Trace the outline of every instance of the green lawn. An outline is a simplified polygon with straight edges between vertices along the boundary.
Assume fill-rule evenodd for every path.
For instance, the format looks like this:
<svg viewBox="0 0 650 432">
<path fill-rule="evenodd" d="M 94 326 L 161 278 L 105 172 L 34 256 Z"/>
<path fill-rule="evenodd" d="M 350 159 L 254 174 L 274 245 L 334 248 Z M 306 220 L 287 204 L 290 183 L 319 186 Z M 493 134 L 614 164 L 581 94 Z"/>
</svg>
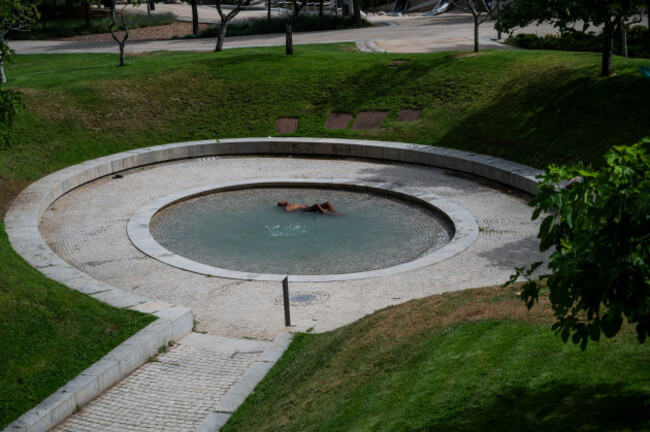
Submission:
<svg viewBox="0 0 650 432">
<path fill-rule="evenodd" d="M 274 120 L 281 116 L 298 116 L 301 122 L 296 135 L 391 140 L 451 147 L 495 155 L 538 167 L 580 160 L 599 164 L 610 145 L 630 144 L 650 134 L 650 80 L 642 80 L 635 69 L 644 61 L 615 58 L 616 77 L 599 79 L 600 58 L 597 54 L 523 51 L 496 51 L 473 55 L 448 53 L 401 55 L 360 53 L 350 44 L 297 47 L 295 56 L 284 56 L 282 47 L 234 50 L 217 53 L 156 53 L 127 57 L 128 67 L 117 68 L 117 56 L 101 54 L 16 56 L 16 62 L 7 66 L 8 86 L 24 92 L 25 109 L 16 118 L 13 148 L 0 152 L 0 216 L 4 215 L 12 199 L 29 183 L 59 169 L 87 160 L 129 149 L 184 140 L 274 135 Z M 0 427 L 51 392 L 150 319 L 134 313 L 115 310 L 48 281 L 13 254 L 6 240 L 1 240 L 2 265 L 0 273 L 0 365 L 15 365 L 28 373 L 0 366 Z M 372 131 L 326 131 L 323 126 L 330 111 L 357 112 L 369 109 L 390 110 L 383 128 Z M 400 108 L 422 108 L 423 119 L 413 123 L 395 122 Z M 60 319 L 79 324 L 75 331 L 60 323 Z M 39 331 L 33 331 L 25 323 L 33 323 Z"/>
<path fill-rule="evenodd" d="M 520 431 L 650 431 L 650 346 L 639 344 L 629 329 L 614 339 L 590 344 L 584 353 L 572 344 L 565 345 L 550 329 L 548 301 L 528 314 L 512 288 L 489 288 L 432 297 L 385 309 L 343 328 L 324 334 L 298 334 L 283 357 L 236 412 L 222 431 L 300 431 Z"/>
<path fill-rule="evenodd" d="M 48 279 L 23 260 L 11 249 L 4 230 L 4 225 L 0 224 L 0 325 L 0 429 L 31 408 L 104 355 L 124 340 L 154 320 L 154 316 L 114 308 Z"/>
</svg>

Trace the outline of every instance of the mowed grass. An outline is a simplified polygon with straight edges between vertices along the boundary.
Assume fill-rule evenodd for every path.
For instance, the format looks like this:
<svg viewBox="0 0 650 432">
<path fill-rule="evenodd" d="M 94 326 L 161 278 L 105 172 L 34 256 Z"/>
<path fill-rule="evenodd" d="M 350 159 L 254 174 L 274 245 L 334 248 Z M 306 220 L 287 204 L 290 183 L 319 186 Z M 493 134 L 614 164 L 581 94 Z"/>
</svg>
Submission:
<svg viewBox="0 0 650 432">
<path fill-rule="evenodd" d="M 650 80 L 643 80 L 636 70 L 643 60 L 615 58 L 616 77 L 598 78 L 599 55 L 590 53 L 515 51 L 490 51 L 475 55 L 449 53 L 398 55 L 355 52 L 351 44 L 344 45 L 298 46 L 295 56 L 284 56 L 282 48 L 229 50 L 219 53 L 155 53 L 128 57 L 128 67 L 116 67 L 116 55 L 99 54 L 18 56 L 8 68 L 9 86 L 23 91 L 27 108 L 17 119 L 14 148 L 0 154 L 0 175 L 5 180 L 0 192 L 5 203 L 26 183 L 55 170 L 84 160 L 132 148 L 185 140 L 274 135 L 275 118 L 290 115 L 301 118 L 296 135 L 390 140 L 450 147 L 490 154 L 541 168 L 551 163 L 566 163 L 581 160 L 600 165 L 603 153 L 614 144 L 631 144 L 650 133 Z M 335 131 L 323 129 L 330 111 L 355 113 L 364 110 L 389 110 L 383 129 L 367 131 Z M 412 123 L 395 122 L 400 108 L 421 108 L 423 119 Z M 409 60 L 394 65 L 394 60 Z"/>
<path fill-rule="evenodd" d="M 114 308 L 52 281 L 46 278 L 22 259 L 12 250 L 4 230 L 4 225 L 0 224 L 0 261 L 2 268 L 0 276 L 0 429 L 31 408 L 104 355 L 124 340 L 153 320 L 154 316 Z"/>
<path fill-rule="evenodd" d="M 298 116 L 301 123 L 295 135 L 390 140 L 450 147 L 490 154 L 539 167 L 582 160 L 600 165 L 603 153 L 614 144 L 630 144 L 650 134 L 650 80 L 642 80 L 635 69 L 644 61 L 615 58 L 616 77 L 598 78 L 599 58 L 598 54 L 519 51 L 490 51 L 475 55 L 449 53 L 402 55 L 360 53 L 350 44 L 297 47 L 295 56 L 285 56 L 282 48 L 228 50 L 221 53 L 157 53 L 128 56 L 126 68 L 118 68 L 116 55 L 94 54 L 17 56 L 15 63 L 7 65 L 8 87 L 22 91 L 25 108 L 16 119 L 13 148 L 0 152 L 0 217 L 5 213 L 11 201 L 27 184 L 59 169 L 87 160 L 133 148 L 186 140 L 274 135 L 274 122 L 277 117 Z M 150 320 L 132 312 L 118 311 L 50 282 L 19 259 L 11 250 L 2 227 L 0 285 L 0 353 L 0 426 L 8 423 Z M 324 122 L 331 111 L 355 113 L 364 110 L 389 110 L 388 118 L 381 129 L 368 131 L 325 131 Z M 422 108 L 422 119 L 412 123 L 396 123 L 400 108 Z"/>
<path fill-rule="evenodd" d="M 298 334 L 285 354 L 226 424 L 222 432 L 257 431 L 391 431 L 631 431 L 650 430 L 650 345 L 640 345 L 629 328 L 613 339 L 590 344 L 585 352 L 570 343 L 566 345 L 550 330 L 551 314 L 547 299 L 528 313 L 513 288 L 493 287 L 435 296 L 385 309 L 338 330 L 323 334 Z"/>
</svg>

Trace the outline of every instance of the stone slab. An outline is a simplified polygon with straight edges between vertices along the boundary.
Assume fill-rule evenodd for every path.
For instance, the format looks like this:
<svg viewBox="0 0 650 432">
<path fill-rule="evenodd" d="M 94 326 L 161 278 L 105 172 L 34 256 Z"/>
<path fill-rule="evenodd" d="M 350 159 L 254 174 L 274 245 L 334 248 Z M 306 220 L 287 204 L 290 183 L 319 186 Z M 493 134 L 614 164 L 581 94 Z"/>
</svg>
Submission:
<svg viewBox="0 0 650 432">
<path fill-rule="evenodd" d="M 359 130 L 376 129 L 380 127 L 385 119 L 389 111 L 362 111 L 358 113 L 352 126 L 352 130 Z"/>
<path fill-rule="evenodd" d="M 422 110 L 418 109 L 401 109 L 399 113 L 399 115 L 397 119 L 398 122 L 411 122 L 419 120 L 421 118 Z"/>
<path fill-rule="evenodd" d="M 352 114 L 347 113 L 331 112 L 325 124 L 325 129 L 331 129 L 335 130 L 346 129 L 350 123 L 353 117 Z"/>
<path fill-rule="evenodd" d="M 299 119 L 291 117 L 284 117 L 282 118 L 278 118 L 275 122 L 275 126 L 276 134 L 289 134 L 293 133 L 297 130 L 299 123 Z"/>
</svg>

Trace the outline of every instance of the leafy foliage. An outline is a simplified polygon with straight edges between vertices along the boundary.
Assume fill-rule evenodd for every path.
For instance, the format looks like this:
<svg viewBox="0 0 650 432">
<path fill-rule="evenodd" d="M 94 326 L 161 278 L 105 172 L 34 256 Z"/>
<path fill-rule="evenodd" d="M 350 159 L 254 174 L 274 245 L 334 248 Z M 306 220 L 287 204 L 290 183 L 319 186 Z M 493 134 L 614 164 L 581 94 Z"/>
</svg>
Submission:
<svg viewBox="0 0 650 432">
<path fill-rule="evenodd" d="M 525 33 L 519 33 L 508 38 L 505 43 L 521 48 L 532 49 L 575 51 L 592 52 L 600 52 L 602 48 L 604 35 L 591 32 L 584 32 L 576 30 L 569 30 L 558 35 L 552 34 L 541 36 Z M 632 58 L 650 58 L 650 39 L 648 36 L 648 28 L 645 26 L 637 25 L 629 29 L 627 41 L 628 56 Z M 621 44 L 622 44 L 620 32 L 615 35 L 614 42 L 614 52 L 618 54 L 622 54 Z"/>
<path fill-rule="evenodd" d="M 21 107 L 21 95 L 19 92 L 12 90 L 4 90 L 0 89 L 0 151 L 10 147 L 10 139 L 11 127 L 14 117 L 19 111 Z"/>
<path fill-rule="evenodd" d="M 4 63 L 10 61 L 14 51 L 10 49 L 6 42 L 5 36 L 12 31 L 23 31 L 29 29 L 29 24 L 35 21 L 39 17 L 39 13 L 35 5 L 27 0 L 2 0 L 0 3 L 0 85 L 6 82 L 6 78 L 4 72 Z"/>
<path fill-rule="evenodd" d="M 285 19 L 282 17 L 273 17 L 269 20 L 264 17 L 260 18 L 254 18 L 238 21 L 234 21 L 228 25 L 226 36 L 237 36 L 281 33 L 285 31 Z M 297 21 L 293 24 L 293 30 L 297 32 L 318 31 L 349 28 L 354 27 L 354 17 L 341 17 L 327 14 L 320 19 L 316 14 L 306 14 L 300 16 Z M 221 27 L 217 24 L 204 30 L 199 33 L 199 38 L 210 38 L 217 37 Z M 184 38 L 194 38 L 191 34 Z"/>
<path fill-rule="evenodd" d="M 602 26 L 604 36 L 602 49 L 603 61 L 601 71 L 602 77 L 611 74 L 612 70 L 611 59 L 612 55 L 614 32 L 622 26 L 641 21 L 643 9 L 647 6 L 646 0 L 514 0 L 502 8 L 499 21 L 496 26 L 498 30 L 506 32 L 518 27 L 522 27 L 533 22 L 550 22 L 564 32 L 571 28 L 581 21 L 585 32 L 590 26 Z"/>
<path fill-rule="evenodd" d="M 606 166 L 596 171 L 580 164 L 572 168 L 551 166 L 544 173 L 536 196 L 530 204 L 535 207 L 533 219 L 545 214 L 538 236 L 541 240 L 540 250 L 552 250 L 549 267 L 552 273 L 541 277 L 550 291 L 549 296 L 557 322 L 553 326 L 565 342 L 569 339 L 585 348 L 589 339 L 599 341 L 601 334 L 611 338 L 620 331 L 625 317 L 629 323 L 636 324 L 637 339 L 643 343 L 650 332 L 650 171 L 649 138 L 635 145 L 615 147 L 606 155 Z M 528 278 L 520 295 L 530 309 L 538 301 L 543 284 L 530 278 L 541 263 L 536 263 L 530 268 L 517 268 L 509 283 L 513 283 L 521 276 Z M 568 177 L 579 180 L 569 185 L 562 186 Z"/>
</svg>

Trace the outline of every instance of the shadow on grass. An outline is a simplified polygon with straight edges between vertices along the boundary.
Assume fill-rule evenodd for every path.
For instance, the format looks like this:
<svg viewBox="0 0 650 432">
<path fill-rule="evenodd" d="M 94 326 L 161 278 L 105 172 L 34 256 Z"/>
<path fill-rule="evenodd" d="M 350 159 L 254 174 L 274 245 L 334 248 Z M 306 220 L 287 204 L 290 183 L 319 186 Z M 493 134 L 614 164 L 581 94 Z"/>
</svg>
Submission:
<svg viewBox="0 0 650 432">
<path fill-rule="evenodd" d="M 619 76 L 603 78 L 596 77 L 596 71 L 591 65 L 580 69 L 559 67 L 530 72 L 526 80 L 516 77 L 503 84 L 492 102 L 475 110 L 442 137 L 437 145 L 475 151 L 514 160 L 543 169 L 551 161 L 563 161 L 571 164 L 581 160 L 596 165 L 602 165 L 602 155 L 613 145 L 631 144 L 650 134 L 646 121 L 650 116 L 650 81 L 642 79 L 627 66 L 619 67 Z"/>
<path fill-rule="evenodd" d="M 492 402 L 476 406 L 469 406 L 452 418 L 444 418 L 422 427 L 407 428 L 403 430 L 421 431 L 444 430 L 467 431 L 578 431 L 637 431 L 650 429 L 650 392 L 638 390 L 627 390 L 621 385 L 586 386 L 582 387 L 560 384 L 548 386 L 535 390 L 518 387 L 489 399 Z"/>
</svg>

